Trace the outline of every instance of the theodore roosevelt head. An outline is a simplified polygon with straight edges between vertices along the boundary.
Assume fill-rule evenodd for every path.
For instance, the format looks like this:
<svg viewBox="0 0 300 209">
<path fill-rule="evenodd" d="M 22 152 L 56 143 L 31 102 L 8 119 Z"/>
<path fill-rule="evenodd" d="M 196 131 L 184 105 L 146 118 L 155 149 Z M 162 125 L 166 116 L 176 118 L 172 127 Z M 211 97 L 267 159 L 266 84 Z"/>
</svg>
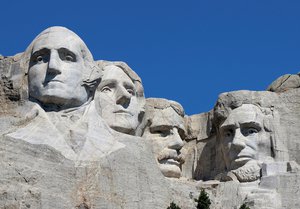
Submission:
<svg viewBox="0 0 300 209">
<path fill-rule="evenodd" d="M 154 155 L 156 159 L 160 169 L 164 176 L 168 177 L 179 178 L 181 175 L 181 166 L 184 161 L 181 155 L 180 151 L 184 144 L 183 140 L 185 135 L 184 118 L 184 111 L 181 105 L 174 101 L 158 98 L 148 98 L 146 101 L 146 111 L 144 120 L 145 126 L 142 136 L 151 142 L 153 150 Z"/>
</svg>

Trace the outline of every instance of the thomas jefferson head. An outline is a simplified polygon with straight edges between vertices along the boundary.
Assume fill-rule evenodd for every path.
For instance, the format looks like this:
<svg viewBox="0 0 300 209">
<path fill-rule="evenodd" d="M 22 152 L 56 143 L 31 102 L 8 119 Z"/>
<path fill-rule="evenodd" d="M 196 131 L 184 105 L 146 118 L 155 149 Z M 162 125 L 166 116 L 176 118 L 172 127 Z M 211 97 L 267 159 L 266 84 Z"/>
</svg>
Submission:
<svg viewBox="0 0 300 209">
<path fill-rule="evenodd" d="M 144 114 L 144 109 L 145 101 L 144 92 L 141 80 L 138 76 L 126 63 L 122 62 L 105 62 L 103 68 L 103 76 L 101 81 L 96 91 L 95 96 L 95 101 L 97 110 L 100 115 L 108 124 L 111 128 L 115 130 L 126 134 L 135 135 L 137 128 L 141 122 L 142 118 Z"/>
</svg>

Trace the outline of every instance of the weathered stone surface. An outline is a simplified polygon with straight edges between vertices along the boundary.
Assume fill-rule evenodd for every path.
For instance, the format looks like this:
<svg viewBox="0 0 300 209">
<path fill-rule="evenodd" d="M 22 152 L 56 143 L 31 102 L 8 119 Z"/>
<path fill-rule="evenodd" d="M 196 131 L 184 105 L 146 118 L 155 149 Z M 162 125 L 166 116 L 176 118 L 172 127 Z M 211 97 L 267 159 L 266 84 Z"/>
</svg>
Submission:
<svg viewBox="0 0 300 209">
<path fill-rule="evenodd" d="M 181 155 L 184 160 L 184 162 L 181 166 L 181 172 L 182 170 L 181 176 L 189 179 L 193 179 L 195 175 L 195 171 L 197 166 L 198 159 L 197 161 L 197 151 L 198 153 L 197 147 L 196 140 L 192 140 L 184 143 L 184 144 L 180 151 Z"/>
<path fill-rule="evenodd" d="M 263 188 L 272 189 L 276 191 L 280 195 L 279 198 L 275 198 L 272 200 L 276 203 L 277 203 L 281 202 L 280 207 L 277 208 L 287 208 L 285 209 L 292 208 L 299 208 L 300 205 L 299 200 L 299 184 L 300 178 L 299 173 L 297 174 L 279 174 L 281 175 L 263 177 L 261 180 L 261 187 Z M 263 200 L 261 204 L 267 205 L 266 204 Z"/>
<path fill-rule="evenodd" d="M 24 52 L 11 57 L 0 56 L 0 166 L 0 208 L 61 208 L 84 209 L 101 208 L 106 209 L 167 208 L 172 200 L 183 209 L 195 208 L 195 201 L 203 187 L 208 193 L 212 203 L 211 208 L 217 209 L 238 208 L 245 202 L 251 208 L 296 209 L 300 207 L 299 192 L 300 152 L 300 100 L 299 75 L 285 75 L 274 81 L 266 91 L 236 91 L 221 94 L 213 110 L 189 116 L 184 114 L 184 108 L 177 102 L 160 98 L 151 98 L 145 99 L 141 78 L 124 62 L 94 61 L 92 55 L 85 44 L 74 32 L 62 27 L 50 27 L 38 35 Z"/>
<path fill-rule="evenodd" d="M 288 170 L 288 163 L 286 162 L 267 162 L 269 163 L 264 163 L 262 164 L 261 175 L 264 176 L 278 175 L 279 174 L 286 173 Z"/>
<path fill-rule="evenodd" d="M 208 138 L 210 134 L 211 128 L 210 120 L 211 112 L 206 112 L 208 113 L 194 114 L 196 115 L 187 116 L 185 117 L 186 129 L 186 135 L 185 140 L 189 141 L 190 140 L 197 139 L 199 140 Z"/>
<path fill-rule="evenodd" d="M 299 165 L 300 163 L 300 154 L 298 150 L 300 149 L 300 144 L 299 140 L 300 134 L 300 119 L 299 121 L 300 115 L 300 107 L 299 103 L 300 99 L 300 89 L 298 88 L 296 89 L 292 89 L 283 93 L 279 94 L 279 99 L 280 99 L 278 107 L 280 114 L 280 124 L 285 130 L 285 134 L 284 132 L 285 137 L 282 137 L 283 141 L 286 146 L 288 150 L 289 158 L 290 161 L 296 161 Z"/>
<path fill-rule="evenodd" d="M 283 92 L 290 89 L 299 88 L 300 86 L 300 73 L 296 74 L 288 74 L 281 76 L 274 81 L 270 85 L 267 89 L 268 91 L 277 92 Z"/>
<path fill-rule="evenodd" d="M 15 106 L 17 103 L 22 101 L 27 98 L 27 82 L 25 78 L 24 77 L 25 73 L 21 67 L 21 61 L 22 53 L 21 53 L 11 57 L 2 57 L 2 59 L 0 59 L 0 72 L 1 76 L 0 87 L 1 85 L 0 94 L 1 98 L 0 102 L 2 108 L 2 112 L 5 112 L 5 110 L 11 108 L 11 106 Z"/>
<path fill-rule="evenodd" d="M 224 164 L 222 158 L 218 155 L 219 151 L 218 152 L 219 147 L 216 146 L 216 136 L 212 136 L 204 140 L 199 140 L 196 144 L 196 154 L 195 158 L 197 159 L 194 170 L 195 169 L 194 173 L 193 178 L 197 180 L 212 180 L 216 174 L 222 172 L 223 170 L 222 164 L 223 165 Z"/>
<path fill-rule="evenodd" d="M 167 185 L 154 160 L 151 156 L 151 151 L 148 147 L 147 142 L 140 138 L 130 137 L 118 138 L 125 146 L 117 151 L 91 161 L 74 161 L 67 159 L 59 152 L 47 145 L 36 145 L 19 140 L 14 140 L 7 138 L 1 138 L 1 155 L 3 158 L 0 181 L 2 182 L 1 189 L 9 195 L 0 200 L 0 205 L 4 206 L 8 204 L 20 204 L 24 201 L 33 201 L 41 206 L 35 208 L 74 208 L 81 204 L 85 204 L 90 208 L 158 208 L 169 203 L 171 196 Z M 31 192 L 37 197 L 33 198 L 24 194 Z M 10 200 L 13 195 L 16 199 Z"/>
</svg>

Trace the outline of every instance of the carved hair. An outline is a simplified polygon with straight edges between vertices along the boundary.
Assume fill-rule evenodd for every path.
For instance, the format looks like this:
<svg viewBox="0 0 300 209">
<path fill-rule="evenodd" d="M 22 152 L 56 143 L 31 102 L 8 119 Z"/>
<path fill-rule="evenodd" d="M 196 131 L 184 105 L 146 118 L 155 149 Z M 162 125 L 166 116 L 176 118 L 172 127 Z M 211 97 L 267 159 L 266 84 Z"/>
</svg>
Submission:
<svg viewBox="0 0 300 209">
<path fill-rule="evenodd" d="M 152 115 L 148 113 L 155 109 L 160 109 L 162 110 L 168 108 L 172 108 L 180 117 L 184 118 L 185 115 L 183 107 L 177 102 L 170 100 L 169 100 L 162 98 L 147 98 L 146 101 L 145 110 L 146 112 L 143 121 L 138 128 L 137 134 L 138 136 L 142 136 L 144 131 L 146 127 L 151 125 L 152 121 L 151 116 Z M 181 133 L 183 136 L 184 138 L 186 133 L 186 130 L 182 130 L 183 133 Z"/>
<path fill-rule="evenodd" d="M 146 110 L 155 109 L 165 109 L 170 107 L 171 108 L 176 112 L 179 116 L 184 117 L 185 114 L 184 111 L 183 107 L 179 103 L 174 101 L 161 98 L 147 98 L 146 101 Z"/>
<path fill-rule="evenodd" d="M 110 66 L 114 66 L 118 67 L 123 70 L 124 73 L 131 79 L 135 86 L 137 95 L 138 98 L 142 98 L 144 105 L 145 103 L 144 89 L 143 87 L 141 78 L 124 62 L 118 61 L 111 62 L 109 61 L 97 61 L 98 65 L 102 70 L 103 72 L 105 69 L 105 67 Z"/>
<path fill-rule="evenodd" d="M 106 61 L 100 60 L 101 61 L 97 61 L 97 64 L 100 69 L 102 69 L 102 75 L 105 70 L 105 67 L 110 66 L 115 66 L 119 68 L 130 78 L 134 85 L 136 90 L 136 95 L 138 102 L 139 105 L 141 109 L 141 112 L 139 116 L 139 121 L 142 121 L 143 116 L 144 118 L 145 108 L 145 102 L 144 89 L 143 87 L 141 78 L 124 62 L 118 61 L 113 61 L 115 62 L 110 61 Z"/>
</svg>

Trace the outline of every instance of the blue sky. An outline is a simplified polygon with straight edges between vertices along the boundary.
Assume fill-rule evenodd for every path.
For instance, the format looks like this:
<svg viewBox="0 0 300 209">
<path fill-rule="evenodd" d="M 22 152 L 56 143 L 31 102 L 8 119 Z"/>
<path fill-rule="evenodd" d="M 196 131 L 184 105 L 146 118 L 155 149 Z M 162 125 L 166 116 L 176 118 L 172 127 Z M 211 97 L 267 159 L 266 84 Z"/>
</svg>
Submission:
<svg viewBox="0 0 300 209">
<path fill-rule="evenodd" d="M 64 26 L 74 31 L 84 40 L 93 54 L 95 60 L 119 60 L 124 61 L 139 74 L 143 81 L 146 97 L 161 97 L 177 101 L 182 104 L 188 115 L 209 111 L 214 105 L 219 94 L 223 92 L 246 89 L 251 90 L 264 90 L 273 80 L 284 74 L 294 74 L 300 71 L 300 1 L 259 0 L 213 1 L 192 0 L 182 1 L 172 0 L 132 1 L 128 0 L 92 1 L 60 1 L 56 0 L 46 1 L 14 1 L 2 0 L 1 5 L 1 11 L 0 54 L 7 56 L 24 51 L 37 34 L 48 27 L 56 25 Z"/>
</svg>

